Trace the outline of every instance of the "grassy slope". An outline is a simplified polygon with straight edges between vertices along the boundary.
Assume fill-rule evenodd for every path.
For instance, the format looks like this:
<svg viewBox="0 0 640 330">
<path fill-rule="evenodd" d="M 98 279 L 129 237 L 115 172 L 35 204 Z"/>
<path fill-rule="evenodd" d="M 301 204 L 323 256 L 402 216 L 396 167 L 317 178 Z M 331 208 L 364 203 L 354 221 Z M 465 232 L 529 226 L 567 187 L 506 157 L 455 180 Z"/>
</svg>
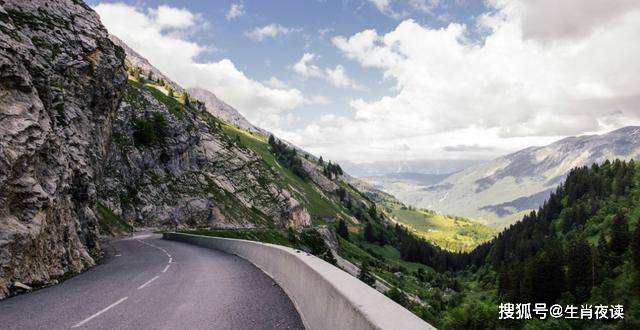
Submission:
<svg viewBox="0 0 640 330">
<path fill-rule="evenodd" d="M 151 181 L 155 184 L 166 184 L 171 191 L 197 191 L 201 193 L 205 193 L 209 198 L 215 201 L 217 206 L 231 219 L 250 219 L 256 226 L 263 227 L 273 227 L 273 222 L 268 217 L 255 209 L 248 209 L 242 206 L 240 202 L 231 194 L 225 193 L 210 180 L 206 179 L 206 184 L 183 183 L 174 178 L 169 176 L 160 181 L 157 177 L 151 177 Z M 176 92 L 173 97 L 167 95 L 165 89 L 154 82 L 147 80 L 138 80 L 129 75 L 130 92 L 140 94 L 129 96 L 135 98 L 141 98 L 143 92 L 151 94 L 156 100 L 165 105 L 172 116 L 178 119 L 183 119 L 193 115 L 197 116 L 209 124 L 209 129 L 213 132 L 219 132 L 217 126 L 225 124 L 222 121 L 208 113 L 200 111 L 190 106 L 185 106 L 184 96 Z M 231 144 L 235 143 L 234 136 L 226 134 L 222 131 L 221 137 L 225 139 L 225 142 Z M 153 176 L 153 172 L 147 174 Z"/>
<path fill-rule="evenodd" d="M 112 210 L 102 204 L 102 203 L 98 203 L 96 208 L 97 212 L 98 223 L 100 227 L 101 233 L 104 233 L 112 235 L 118 235 L 130 233 L 133 228 L 128 223 L 118 216 L 112 212 Z"/>
<path fill-rule="evenodd" d="M 290 170 L 280 165 L 270 151 L 265 137 L 243 130 L 231 125 L 223 124 L 222 129 L 230 136 L 234 137 L 239 137 L 241 144 L 249 148 L 261 157 L 267 164 L 280 173 L 284 180 L 283 183 L 285 188 L 292 192 L 307 208 L 315 224 L 324 223 L 323 219 L 330 218 L 335 218 L 343 211 L 342 207 L 333 200 L 315 188 L 313 184 L 298 177 Z"/>
<path fill-rule="evenodd" d="M 415 233 L 438 246 L 449 251 L 470 251 L 480 244 L 489 240 L 495 235 L 495 231 L 484 224 L 460 217 L 453 217 L 436 213 L 432 211 L 421 209 L 411 209 L 401 206 L 394 205 L 390 207 L 390 213 L 395 220 L 414 229 Z"/>
<path fill-rule="evenodd" d="M 288 169 L 279 164 L 269 149 L 266 137 L 247 131 L 226 123 L 207 113 L 199 112 L 184 106 L 184 100 L 181 94 L 176 93 L 174 97 L 169 97 L 161 86 L 149 81 L 140 82 L 130 76 L 129 83 L 138 88 L 147 90 L 159 101 L 166 105 L 172 115 L 178 118 L 183 118 L 185 109 L 189 110 L 209 122 L 216 122 L 220 124 L 223 131 L 230 141 L 235 141 L 239 140 L 241 145 L 253 151 L 283 178 L 282 182 L 275 183 L 293 193 L 296 198 L 305 206 L 311 215 L 314 224 L 324 224 L 326 219 L 339 217 L 345 214 L 344 208 L 333 199 L 327 196 L 319 190 L 311 183 L 301 179 Z"/>
</svg>

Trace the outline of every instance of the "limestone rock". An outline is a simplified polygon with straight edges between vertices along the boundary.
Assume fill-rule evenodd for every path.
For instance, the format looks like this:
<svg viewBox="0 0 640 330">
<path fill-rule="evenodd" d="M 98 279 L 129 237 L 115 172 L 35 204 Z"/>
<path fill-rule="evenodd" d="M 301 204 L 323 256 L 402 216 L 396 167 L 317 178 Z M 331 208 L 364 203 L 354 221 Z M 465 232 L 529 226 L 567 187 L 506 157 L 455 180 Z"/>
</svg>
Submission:
<svg viewBox="0 0 640 330">
<path fill-rule="evenodd" d="M 309 175 L 312 181 L 324 191 L 333 192 L 339 187 L 335 183 L 325 176 L 315 164 L 307 159 L 301 158 L 302 164 L 304 169 Z"/>
<path fill-rule="evenodd" d="M 126 78 L 123 62 L 125 53 L 111 42 L 96 13 L 80 1 L 64 0 L 49 1 L 41 0 L 5 0 L 0 3 L 0 185 L 0 290 L 0 298 L 9 294 L 9 286 L 17 280 L 28 285 L 46 284 L 65 274 L 78 272 L 95 263 L 91 255 L 99 250 L 95 214 L 91 211 L 96 199 L 95 181 L 101 176 L 98 165 L 104 157 L 112 119 L 120 102 Z"/>
</svg>

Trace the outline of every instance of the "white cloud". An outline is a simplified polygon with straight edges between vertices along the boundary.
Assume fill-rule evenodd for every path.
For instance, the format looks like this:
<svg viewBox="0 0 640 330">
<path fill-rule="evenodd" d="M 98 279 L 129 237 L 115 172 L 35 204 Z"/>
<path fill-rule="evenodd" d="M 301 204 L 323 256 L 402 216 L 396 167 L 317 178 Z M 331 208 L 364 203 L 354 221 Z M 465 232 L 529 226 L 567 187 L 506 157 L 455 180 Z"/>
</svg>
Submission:
<svg viewBox="0 0 640 330">
<path fill-rule="evenodd" d="M 246 33 L 247 36 L 256 41 L 262 41 L 268 38 L 276 38 L 280 36 L 288 35 L 292 33 L 300 32 L 303 30 L 299 28 L 293 28 L 285 27 L 279 24 L 275 23 L 270 24 L 262 27 L 256 27 L 251 31 Z"/>
<path fill-rule="evenodd" d="M 274 88 L 283 89 L 289 88 L 288 84 L 280 80 L 275 77 L 270 77 L 270 79 L 266 81 L 262 82 L 266 85 Z"/>
<path fill-rule="evenodd" d="M 430 14 L 432 14 L 435 8 L 440 4 L 441 0 L 409 0 L 408 2 L 411 7 L 415 10 L 425 13 Z"/>
<path fill-rule="evenodd" d="M 369 0 L 369 2 L 373 4 L 379 11 L 383 12 L 390 9 L 391 0 Z"/>
<path fill-rule="evenodd" d="M 149 10 L 149 15 L 155 25 L 161 28 L 182 29 L 194 26 L 199 17 L 198 16 L 185 9 L 171 7 L 164 5 L 162 5 L 154 9 Z"/>
<path fill-rule="evenodd" d="M 383 14 L 392 18 L 396 19 L 400 19 L 407 16 L 409 14 L 405 11 L 400 12 L 396 11 L 392 8 L 392 1 L 394 0 L 368 0 L 375 8 Z"/>
<path fill-rule="evenodd" d="M 555 39 L 580 38 L 588 35 L 596 29 L 604 27 L 629 11 L 637 9 L 638 0 L 599 1 L 593 0 L 565 0 L 561 1 L 551 0 L 524 1 L 517 3 L 501 0 L 493 0 L 496 7 L 502 8 L 506 11 L 511 10 L 520 10 L 522 14 L 522 31 L 525 38 L 532 38 L 544 41 Z"/>
<path fill-rule="evenodd" d="M 209 89 L 225 101 L 236 108 L 256 124 L 269 129 L 276 127 L 284 120 L 292 117 L 290 111 L 301 106 L 315 101 L 307 98 L 299 90 L 291 88 L 274 88 L 249 78 L 228 59 L 217 61 L 200 61 L 196 60 L 206 49 L 206 47 L 180 37 L 175 31 L 163 31 L 167 27 L 178 29 L 194 26 L 198 16 L 191 13 L 186 14 L 184 10 L 163 6 L 147 11 L 123 4 L 99 4 L 95 8 L 109 32 L 117 36 L 132 48 L 144 56 L 155 66 L 184 87 L 198 86 Z"/>
<path fill-rule="evenodd" d="M 484 153 L 494 150 L 498 153 L 550 142 L 562 136 L 609 130 L 622 123 L 626 125 L 640 123 L 640 44 L 636 41 L 640 28 L 640 3 L 617 5 L 615 10 L 594 10 L 601 7 L 598 0 L 582 0 L 570 9 L 580 12 L 561 16 L 540 14 L 541 9 L 524 0 L 493 0 L 494 9 L 477 20 L 485 35 L 483 42 L 469 41 L 466 25 L 455 24 L 439 29 L 421 25 L 412 20 L 405 20 L 387 34 L 366 30 L 348 37 L 336 37 L 332 41 L 345 57 L 355 60 L 363 67 L 378 69 L 394 87 L 388 95 L 372 100 L 354 99 L 350 104 L 355 112 L 352 116 L 320 119 L 317 123 L 291 133 L 284 137 L 312 151 L 336 159 L 366 160 L 428 158 L 469 156 L 474 148 L 453 148 L 449 147 L 481 145 Z M 319 68 L 306 65 L 307 74 L 317 73 Z M 580 23 L 564 29 L 565 19 Z M 540 6 L 549 5 L 551 1 L 537 1 Z M 410 150 L 401 151 L 403 145 L 409 146 Z M 548 26 L 554 26 L 564 32 L 558 32 Z M 390 2 L 381 0 L 382 8 Z"/>
<path fill-rule="evenodd" d="M 327 68 L 323 69 L 311 63 L 318 57 L 314 54 L 310 53 L 305 53 L 298 62 L 293 65 L 293 70 L 301 76 L 319 78 L 328 82 L 335 87 L 351 88 L 360 90 L 364 88 L 348 77 L 343 66 L 338 64 L 335 68 Z"/>
<path fill-rule="evenodd" d="M 326 36 L 327 34 L 333 32 L 334 30 L 334 28 L 322 28 L 318 30 L 318 34 L 322 37 Z"/>
<path fill-rule="evenodd" d="M 235 3 L 231 4 L 230 8 L 225 17 L 228 20 L 230 20 L 241 16 L 245 14 L 244 5 L 243 3 Z"/>
</svg>

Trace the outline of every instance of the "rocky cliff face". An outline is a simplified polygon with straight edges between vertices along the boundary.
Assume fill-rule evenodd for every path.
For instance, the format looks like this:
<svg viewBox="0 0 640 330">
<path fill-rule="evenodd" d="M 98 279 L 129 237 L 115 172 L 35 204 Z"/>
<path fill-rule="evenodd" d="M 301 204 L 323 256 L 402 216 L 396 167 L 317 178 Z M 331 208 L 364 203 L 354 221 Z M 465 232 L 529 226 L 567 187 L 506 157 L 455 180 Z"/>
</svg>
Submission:
<svg viewBox="0 0 640 330">
<path fill-rule="evenodd" d="M 156 80 L 161 73 L 155 72 L 155 79 L 129 79 L 125 62 L 125 51 L 110 40 L 97 15 L 87 6 L 77 0 L 35 1 L 0 0 L 0 167 L 0 298 L 11 294 L 20 282 L 33 286 L 51 283 L 64 276 L 82 271 L 95 263 L 95 257 L 100 254 L 99 238 L 105 221 L 116 221 L 125 226 L 240 227 L 275 226 L 301 227 L 310 225 L 311 219 L 305 207 L 285 187 L 279 173 L 259 156 L 223 129 L 222 121 L 208 113 L 202 103 L 185 101 L 184 97 L 167 95 L 166 83 L 175 84 L 168 79 L 161 84 Z M 176 85 L 174 89 L 179 94 L 183 89 Z M 127 60 L 129 66 L 138 62 Z"/>
<path fill-rule="evenodd" d="M 123 52 L 111 42 L 97 15 L 81 2 L 68 0 L 44 1 L 0 0 L 0 272 L 0 298 L 9 294 L 15 280 L 31 284 L 44 284 L 68 273 L 78 272 L 95 263 L 92 254 L 99 252 L 97 220 L 93 209 L 97 199 L 96 181 L 101 177 L 100 163 L 104 160 L 112 122 L 123 94 L 126 81 Z"/>
<path fill-rule="evenodd" d="M 138 226 L 165 226 L 250 227 L 273 224 L 297 227 L 310 225 L 310 217 L 305 208 L 277 183 L 281 181 L 276 172 L 267 166 L 260 157 L 239 143 L 221 129 L 222 122 L 197 105 L 186 106 L 175 99 L 164 95 L 156 85 L 148 82 L 144 84 L 130 80 L 126 90 L 126 96 L 119 109 L 113 127 L 113 138 L 109 146 L 103 183 L 99 187 L 100 202 L 112 212 L 128 222 Z"/>
<path fill-rule="evenodd" d="M 338 187 L 336 183 L 335 183 L 324 175 L 316 164 L 306 159 L 301 158 L 302 165 L 304 169 L 308 174 L 310 178 L 317 186 L 321 188 L 322 191 L 330 192 L 334 192 Z"/>
</svg>

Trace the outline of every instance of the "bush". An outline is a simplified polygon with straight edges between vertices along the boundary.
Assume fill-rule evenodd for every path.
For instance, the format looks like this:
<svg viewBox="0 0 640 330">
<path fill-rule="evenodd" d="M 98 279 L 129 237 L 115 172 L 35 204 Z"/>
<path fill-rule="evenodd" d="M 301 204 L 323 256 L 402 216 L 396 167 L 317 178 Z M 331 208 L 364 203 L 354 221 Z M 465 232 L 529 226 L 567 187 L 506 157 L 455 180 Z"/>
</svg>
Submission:
<svg viewBox="0 0 640 330">
<path fill-rule="evenodd" d="M 150 146 L 159 144 L 163 144 L 166 136 L 166 121 L 163 115 L 156 113 L 149 119 L 139 118 L 133 120 L 134 130 L 133 136 L 136 147 L 145 146 Z"/>
</svg>

